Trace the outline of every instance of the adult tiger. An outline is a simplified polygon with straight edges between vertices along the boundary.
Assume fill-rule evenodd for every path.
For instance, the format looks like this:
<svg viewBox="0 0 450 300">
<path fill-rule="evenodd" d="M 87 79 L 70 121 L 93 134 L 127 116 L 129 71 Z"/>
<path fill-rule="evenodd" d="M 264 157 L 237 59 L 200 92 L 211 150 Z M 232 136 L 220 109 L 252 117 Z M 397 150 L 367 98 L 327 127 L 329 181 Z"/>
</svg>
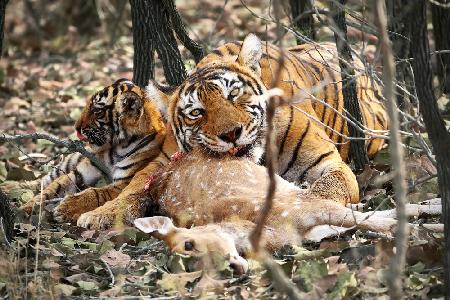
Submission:
<svg viewBox="0 0 450 300">
<path fill-rule="evenodd" d="M 162 116 L 155 104 L 149 100 L 144 90 L 126 79 L 120 79 L 111 85 L 106 87 L 89 98 L 85 107 L 75 125 L 78 137 L 87 143 L 90 149 L 107 167 L 112 175 L 113 183 L 99 188 L 85 188 L 95 185 L 102 176 L 101 172 L 86 158 L 77 153 L 69 155 L 50 173 L 43 178 L 44 189 L 42 195 L 43 200 L 66 196 L 53 213 L 57 220 L 75 222 L 82 213 L 92 210 L 113 199 L 127 186 L 135 174 L 144 167 L 158 155 L 166 133 L 165 126 Z M 42 196 L 38 195 L 22 207 L 26 212 L 31 212 L 35 202 L 40 200 Z"/>
<path fill-rule="evenodd" d="M 171 95 L 167 95 L 154 84 L 150 83 L 147 89 L 150 98 L 158 100 L 162 108 L 167 107 L 166 111 L 172 130 L 169 130 L 159 156 L 132 181 L 134 189 L 128 186 L 118 198 L 93 211 L 81 215 L 78 221 L 78 226 L 102 228 L 110 226 L 126 202 L 127 211 L 125 216 L 128 222 L 144 214 L 145 205 L 139 201 L 143 191 L 144 174 L 149 175 L 168 162 L 172 154 L 180 150 L 186 152 L 197 146 L 218 154 L 228 152 L 238 156 L 249 155 L 259 162 L 264 162 L 264 132 L 266 104 L 262 97 L 251 97 L 264 94 L 272 79 L 270 70 L 277 70 L 277 54 L 275 46 L 264 46 L 256 36 L 249 34 L 238 51 L 235 44 L 227 44 L 200 62 L 196 70 Z M 322 114 L 317 114 L 310 99 L 305 99 L 294 108 L 287 106 L 279 108 L 276 117 L 277 142 L 279 147 L 278 173 L 291 182 L 310 184 L 312 193 L 320 196 L 334 199 L 341 202 L 357 202 L 359 198 L 357 182 L 349 167 L 343 162 L 334 144 L 327 135 L 322 125 L 305 115 L 306 113 L 320 121 L 324 115 L 324 121 L 337 123 L 340 118 L 333 116 L 318 104 L 314 105 Z M 326 96 L 333 99 L 341 99 L 339 74 L 333 67 L 331 59 L 326 66 L 316 69 L 311 61 L 303 62 L 296 54 L 314 58 L 315 54 L 306 47 L 302 50 L 286 52 L 287 65 L 282 70 L 279 86 L 289 96 L 303 89 L 307 91 L 324 80 L 325 84 L 317 92 L 317 97 Z M 368 80 L 358 78 L 359 96 L 374 95 Z M 378 105 L 382 107 L 374 98 L 367 102 L 367 106 Z M 341 100 L 333 106 L 342 111 Z M 226 51 L 227 55 L 219 56 L 220 51 Z M 369 119 L 369 113 L 365 112 L 365 119 Z M 345 133 L 345 126 L 339 129 Z M 364 87 L 368 91 L 361 91 Z"/>
</svg>

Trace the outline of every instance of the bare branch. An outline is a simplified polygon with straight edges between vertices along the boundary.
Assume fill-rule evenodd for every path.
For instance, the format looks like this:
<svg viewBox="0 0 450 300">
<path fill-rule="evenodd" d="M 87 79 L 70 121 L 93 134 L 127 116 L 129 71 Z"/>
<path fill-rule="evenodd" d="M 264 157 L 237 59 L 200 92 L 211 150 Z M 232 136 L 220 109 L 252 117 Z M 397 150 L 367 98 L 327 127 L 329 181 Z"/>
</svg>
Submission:
<svg viewBox="0 0 450 300">
<path fill-rule="evenodd" d="M 37 132 L 33 133 L 16 135 L 9 135 L 2 133 L 0 135 L 0 142 L 16 142 L 29 139 L 41 139 L 49 141 L 56 145 L 61 146 L 67 148 L 71 152 L 77 152 L 81 154 L 90 160 L 92 164 L 100 170 L 110 184 L 112 182 L 112 178 L 109 169 L 99 160 L 95 154 L 86 150 L 81 141 L 75 140 L 63 140 L 53 135 L 46 133 L 42 133 Z"/>
<path fill-rule="evenodd" d="M 384 93 L 387 100 L 387 108 L 391 126 L 390 153 L 393 167 L 396 174 L 394 177 L 394 186 L 397 216 L 398 221 L 397 225 L 395 245 L 396 245 L 396 251 L 394 256 L 391 261 L 390 272 L 390 280 L 388 281 L 389 293 L 391 299 L 401 299 L 403 293 L 402 288 L 402 274 L 405 262 L 405 258 L 407 246 L 407 222 L 405 202 L 406 204 L 405 171 L 403 159 L 403 150 L 401 146 L 401 140 L 399 132 L 399 124 L 396 103 L 396 99 L 394 95 L 395 90 L 393 82 L 395 79 L 395 67 L 394 60 L 390 43 L 386 28 L 387 24 L 385 8 L 383 0 L 377 0 L 375 10 L 377 24 L 380 34 L 381 51 L 383 56 L 383 71 Z"/>
</svg>

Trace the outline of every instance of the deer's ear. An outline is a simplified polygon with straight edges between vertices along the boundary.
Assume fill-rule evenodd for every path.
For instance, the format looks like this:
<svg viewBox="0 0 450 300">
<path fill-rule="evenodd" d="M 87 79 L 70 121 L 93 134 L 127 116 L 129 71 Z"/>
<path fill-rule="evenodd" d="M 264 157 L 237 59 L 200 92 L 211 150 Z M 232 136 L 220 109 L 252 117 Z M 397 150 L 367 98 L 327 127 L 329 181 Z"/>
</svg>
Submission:
<svg viewBox="0 0 450 300">
<path fill-rule="evenodd" d="M 176 230 L 176 228 L 173 224 L 170 218 L 165 217 L 161 216 L 156 216 L 154 217 L 139 218 L 134 221 L 134 225 L 143 232 L 148 233 L 157 237 L 161 238 L 165 237 Z"/>
<path fill-rule="evenodd" d="M 148 97 L 156 106 L 165 119 L 167 119 L 167 112 L 169 105 L 170 97 L 173 92 L 177 87 L 168 86 L 157 83 L 156 81 L 150 80 L 145 88 Z"/>
<path fill-rule="evenodd" d="M 260 69 L 259 62 L 262 57 L 263 53 L 262 48 L 262 43 L 260 39 L 256 35 L 252 34 L 248 34 L 244 40 L 239 54 L 237 60 L 238 63 L 251 69 L 260 74 Z"/>
</svg>

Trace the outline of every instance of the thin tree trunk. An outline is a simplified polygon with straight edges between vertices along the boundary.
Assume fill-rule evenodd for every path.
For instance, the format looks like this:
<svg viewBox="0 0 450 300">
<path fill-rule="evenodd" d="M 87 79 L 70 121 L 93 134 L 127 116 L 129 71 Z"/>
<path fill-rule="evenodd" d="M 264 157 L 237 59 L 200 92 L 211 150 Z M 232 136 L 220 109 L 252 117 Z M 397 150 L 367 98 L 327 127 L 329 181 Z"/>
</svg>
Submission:
<svg viewBox="0 0 450 300">
<path fill-rule="evenodd" d="M 146 86 L 150 78 L 154 79 L 154 71 L 155 63 L 154 61 L 155 41 L 151 39 L 150 10 L 150 2 L 143 0 L 130 0 L 133 31 L 133 44 L 134 48 L 133 65 L 133 81 L 138 85 L 142 87 Z"/>
<path fill-rule="evenodd" d="M 196 63 L 200 61 L 204 57 L 206 53 L 202 46 L 197 43 L 191 39 L 189 37 L 186 31 L 185 26 L 177 10 L 175 5 L 174 0 L 164 0 L 164 4 L 169 12 L 173 28 L 178 38 L 181 42 L 192 54 Z"/>
<path fill-rule="evenodd" d="M 445 245 L 444 266 L 444 291 L 446 299 L 450 299 L 450 203 L 450 134 L 447 130 L 442 117 L 439 111 L 432 87 L 432 72 L 429 55 L 430 54 L 427 33 L 426 0 L 415 0 L 410 3 L 415 7 L 407 18 L 415 30 L 413 35 L 411 35 L 411 53 L 413 57 L 412 66 L 414 72 L 415 84 L 421 112 L 436 158 L 438 179 L 442 202 L 442 221 L 444 224 L 444 241 Z"/>
<path fill-rule="evenodd" d="M 7 196 L 0 189 L 0 244 L 4 245 L 9 241 L 10 241 L 13 235 L 14 216 L 10 206 L 10 202 Z M 2 55 L 3 51 L 4 26 L 6 7 L 8 0 L 0 0 L 0 56 Z M 5 241 L 1 240 L 3 236 L 7 240 Z"/>
<path fill-rule="evenodd" d="M 3 47 L 4 31 L 5 14 L 6 10 L 6 6 L 8 2 L 8 0 L 0 0 L 0 56 L 2 56 Z"/>
<path fill-rule="evenodd" d="M 435 47 L 437 51 L 444 50 L 450 50 L 450 36 L 449 32 L 450 26 L 450 8 L 444 8 L 440 6 L 435 4 L 431 4 L 432 19 Z M 437 71 L 440 81 L 443 93 L 450 93 L 450 52 L 445 54 L 437 54 Z M 448 0 L 442 0 L 439 2 L 446 3 L 450 3 Z"/>
<path fill-rule="evenodd" d="M 344 103 L 344 107 L 355 121 L 362 124 L 362 117 L 359 106 L 356 90 L 356 82 L 354 79 L 355 72 L 352 65 L 353 61 L 350 47 L 347 41 L 347 27 L 345 19 L 345 12 L 344 10 L 345 0 L 339 0 L 337 3 L 332 2 L 330 10 L 333 14 L 334 28 L 334 34 L 339 57 L 339 63 L 341 70 Z M 349 161 L 353 163 L 355 169 L 360 170 L 369 162 L 368 159 L 364 140 L 360 139 L 361 140 L 350 140 L 349 157 Z M 349 135 L 351 137 L 363 138 L 365 134 L 352 125 L 348 123 Z"/>
<path fill-rule="evenodd" d="M 291 13 L 295 30 L 299 33 L 307 37 L 312 40 L 315 40 L 314 20 L 312 11 L 313 5 L 312 0 L 290 0 Z M 297 38 L 297 44 L 299 45 L 305 43 L 301 39 Z"/>
<path fill-rule="evenodd" d="M 170 85 L 180 85 L 187 74 L 172 30 L 169 12 L 162 1 L 156 0 L 130 0 L 132 14 L 134 54 L 133 81 L 140 86 L 145 86 L 150 78 L 154 79 L 154 51 L 156 51 L 162 62 L 165 76 Z"/>
<path fill-rule="evenodd" d="M 13 236 L 14 216 L 10 204 L 10 202 L 7 196 L 4 192 L 0 190 L 0 245 L 7 245 L 11 240 Z"/>
<path fill-rule="evenodd" d="M 411 7 L 408 3 L 408 0 L 386 0 L 386 6 L 388 18 L 388 28 L 390 33 L 389 37 L 392 43 L 392 47 L 395 59 L 399 61 L 396 65 L 396 76 L 397 84 L 401 85 L 405 89 L 412 94 L 412 88 L 413 82 L 409 69 L 409 64 L 406 59 L 410 57 L 410 42 L 409 38 L 411 34 L 411 30 L 410 25 L 406 18 Z M 401 110 L 406 111 L 410 109 L 410 100 L 406 92 L 397 86 L 396 90 L 397 100 L 397 104 Z"/>
</svg>

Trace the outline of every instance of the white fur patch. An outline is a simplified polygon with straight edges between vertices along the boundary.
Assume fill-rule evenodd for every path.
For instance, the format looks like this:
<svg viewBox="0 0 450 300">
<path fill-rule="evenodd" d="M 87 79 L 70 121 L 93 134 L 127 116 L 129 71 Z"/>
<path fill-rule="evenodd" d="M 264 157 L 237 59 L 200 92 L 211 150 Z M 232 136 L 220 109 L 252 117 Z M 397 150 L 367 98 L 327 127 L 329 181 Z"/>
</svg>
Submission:
<svg viewBox="0 0 450 300">
<path fill-rule="evenodd" d="M 259 62 L 262 57 L 262 43 L 260 39 L 256 35 L 252 34 L 248 34 L 244 40 L 242 46 L 241 50 L 239 54 L 239 59 L 247 66 L 254 69 L 259 66 Z"/>
<path fill-rule="evenodd" d="M 148 97 L 156 106 L 163 116 L 165 119 L 167 116 L 168 104 L 164 98 L 163 100 L 162 93 L 158 88 L 154 81 L 150 80 L 145 88 L 146 93 Z"/>
</svg>

